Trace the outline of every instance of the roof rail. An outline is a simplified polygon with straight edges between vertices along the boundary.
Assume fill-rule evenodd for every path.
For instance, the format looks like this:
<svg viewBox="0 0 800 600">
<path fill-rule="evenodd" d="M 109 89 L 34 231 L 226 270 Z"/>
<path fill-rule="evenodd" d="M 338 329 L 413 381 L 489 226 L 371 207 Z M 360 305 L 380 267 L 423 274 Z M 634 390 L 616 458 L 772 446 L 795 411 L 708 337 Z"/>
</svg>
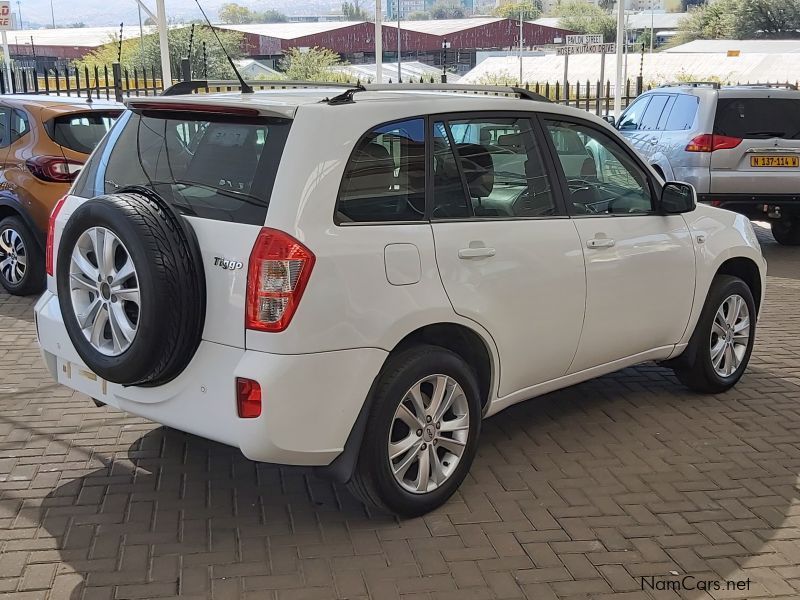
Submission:
<svg viewBox="0 0 800 600">
<path fill-rule="evenodd" d="M 366 91 L 395 91 L 399 90 L 412 91 L 433 91 L 456 92 L 477 95 L 516 95 L 521 99 L 545 102 L 551 102 L 546 97 L 521 87 L 513 86 L 473 85 L 465 84 L 423 83 L 421 84 L 368 84 L 363 86 Z"/>
<path fill-rule="evenodd" d="M 161 95 L 166 96 L 187 95 L 203 90 L 208 93 L 236 91 L 242 88 L 238 80 L 191 80 L 177 82 L 164 90 Z M 254 80 L 245 82 L 255 90 L 306 88 L 347 88 L 353 85 L 349 83 L 339 83 L 284 80 Z"/>
<path fill-rule="evenodd" d="M 774 88 L 794 90 L 798 89 L 797 85 L 787 82 L 777 82 L 771 83 L 758 83 L 736 84 L 728 87 L 732 87 L 759 88 Z"/>
<path fill-rule="evenodd" d="M 690 81 L 686 82 L 673 82 L 662 84 L 660 87 L 710 87 L 714 89 L 720 89 L 721 86 L 719 82 L 711 81 Z"/>
</svg>

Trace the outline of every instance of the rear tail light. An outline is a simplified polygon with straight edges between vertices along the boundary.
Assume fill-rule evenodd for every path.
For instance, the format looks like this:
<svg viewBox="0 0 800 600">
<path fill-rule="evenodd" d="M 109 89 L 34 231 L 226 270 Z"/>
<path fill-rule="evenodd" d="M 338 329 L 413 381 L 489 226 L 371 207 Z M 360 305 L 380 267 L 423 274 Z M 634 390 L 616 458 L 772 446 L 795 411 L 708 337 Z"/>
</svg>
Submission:
<svg viewBox="0 0 800 600">
<path fill-rule="evenodd" d="M 298 306 L 315 262 L 315 255 L 298 241 L 284 232 L 264 227 L 259 234 L 250 257 L 248 269 L 246 323 L 247 329 L 275 332 L 283 331 L 289 324 Z"/>
<path fill-rule="evenodd" d="M 685 149 L 687 152 L 713 152 L 717 150 L 730 149 L 736 148 L 742 142 L 741 138 L 711 134 L 701 134 L 691 139 Z"/>
<path fill-rule="evenodd" d="M 27 159 L 26 164 L 29 171 L 36 177 L 42 181 L 68 183 L 74 180 L 84 165 L 80 162 L 55 156 L 38 156 Z"/>
<path fill-rule="evenodd" d="M 261 405 L 262 401 L 260 384 L 254 380 L 243 378 L 236 378 L 237 396 L 237 410 L 239 418 L 256 418 L 260 416 L 261 412 Z"/>
<path fill-rule="evenodd" d="M 57 201 L 50 215 L 48 223 L 48 229 L 46 243 L 46 270 L 47 274 L 52 276 L 54 273 L 54 243 L 55 225 L 57 217 L 65 202 L 67 197 L 65 196 Z"/>
</svg>

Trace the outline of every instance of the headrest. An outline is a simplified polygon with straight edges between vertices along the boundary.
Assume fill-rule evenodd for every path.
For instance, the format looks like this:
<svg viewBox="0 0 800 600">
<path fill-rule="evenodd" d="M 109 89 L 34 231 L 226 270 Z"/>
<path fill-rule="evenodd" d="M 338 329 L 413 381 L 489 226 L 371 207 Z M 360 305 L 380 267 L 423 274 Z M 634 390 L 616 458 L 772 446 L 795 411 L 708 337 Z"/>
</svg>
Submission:
<svg viewBox="0 0 800 600">
<path fill-rule="evenodd" d="M 525 153 L 525 148 L 522 133 L 516 133 L 514 134 L 506 134 L 498 137 L 498 146 L 512 151 L 516 153 Z"/>
<path fill-rule="evenodd" d="M 458 152 L 471 197 L 476 198 L 488 197 L 492 193 L 494 182 L 494 166 L 491 154 L 484 146 L 473 144 L 463 144 L 458 146 Z"/>
</svg>

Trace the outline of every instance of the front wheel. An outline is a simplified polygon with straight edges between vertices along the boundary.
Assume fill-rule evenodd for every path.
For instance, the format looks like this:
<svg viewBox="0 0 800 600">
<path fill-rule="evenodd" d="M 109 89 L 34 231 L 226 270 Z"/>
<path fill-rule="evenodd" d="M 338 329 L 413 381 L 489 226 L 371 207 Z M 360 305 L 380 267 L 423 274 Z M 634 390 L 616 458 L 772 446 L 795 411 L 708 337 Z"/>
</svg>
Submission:
<svg viewBox="0 0 800 600">
<path fill-rule="evenodd" d="M 778 243 L 784 245 L 800 245 L 800 220 L 792 221 L 783 220 L 779 221 L 776 221 L 771 224 L 771 228 L 773 236 Z"/>
<path fill-rule="evenodd" d="M 718 275 L 713 281 L 696 328 L 686 352 L 690 360 L 674 370 L 679 380 L 693 390 L 705 393 L 720 393 L 728 390 L 736 384 L 744 372 L 751 356 L 755 337 L 756 315 L 755 303 L 750 288 L 739 278 L 727 275 Z"/>
<path fill-rule="evenodd" d="M 455 491 L 466 476 L 475 454 L 481 419 L 481 406 L 477 382 L 473 371 L 461 357 L 446 349 L 434 346 L 425 345 L 412 347 L 390 358 L 374 390 L 373 402 L 355 473 L 349 485 L 351 491 L 367 504 L 405 516 L 421 515 L 443 504 Z"/>
</svg>

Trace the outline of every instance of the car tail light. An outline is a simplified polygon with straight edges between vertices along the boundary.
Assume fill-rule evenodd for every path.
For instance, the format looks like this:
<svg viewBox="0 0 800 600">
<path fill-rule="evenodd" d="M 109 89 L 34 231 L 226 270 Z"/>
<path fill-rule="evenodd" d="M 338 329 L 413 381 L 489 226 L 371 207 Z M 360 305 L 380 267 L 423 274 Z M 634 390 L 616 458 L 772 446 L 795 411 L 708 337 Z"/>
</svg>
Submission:
<svg viewBox="0 0 800 600">
<path fill-rule="evenodd" d="M 254 380 L 243 378 L 236 378 L 237 396 L 237 410 L 239 418 L 256 418 L 260 416 L 262 400 L 260 384 Z"/>
<path fill-rule="evenodd" d="M 742 141 L 742 139 L 734 137 L 711 134 L 702 134 L 692 138 L 684 150 L 691 152 L 713 152 L 717 150 L 730 149 L 736 148 Z"/>
<path fill-rule="evenodd" d="M 67 196 L 65 196 L 57 201 L 49 217 L 48 228 L 46 243 L 46 270 L 47 274 L 52 276 L 54 273 L 54 242 L 55 226 L 56 220 L 66 200 Z"/>
<path fill-rule="evenodd" d="M 83 163 L 55 156 L 38 156 L 27 159 L 26 164 L 29 171 L 36 177 L 41 180 L 48 182 L 53 182 L 68 183 L 73 181 L 83 167 Z"/>
<path fill-rule="evenodd" d="M 283 231 L 263 227 L 258 236 L 249 260 L 247 289 L 246 328 L 255 330 L 275 332 L 283 331 L 289 324 L 298 306 L 315 262 L 315 255 L 298 241 Z"/>
</svg>

